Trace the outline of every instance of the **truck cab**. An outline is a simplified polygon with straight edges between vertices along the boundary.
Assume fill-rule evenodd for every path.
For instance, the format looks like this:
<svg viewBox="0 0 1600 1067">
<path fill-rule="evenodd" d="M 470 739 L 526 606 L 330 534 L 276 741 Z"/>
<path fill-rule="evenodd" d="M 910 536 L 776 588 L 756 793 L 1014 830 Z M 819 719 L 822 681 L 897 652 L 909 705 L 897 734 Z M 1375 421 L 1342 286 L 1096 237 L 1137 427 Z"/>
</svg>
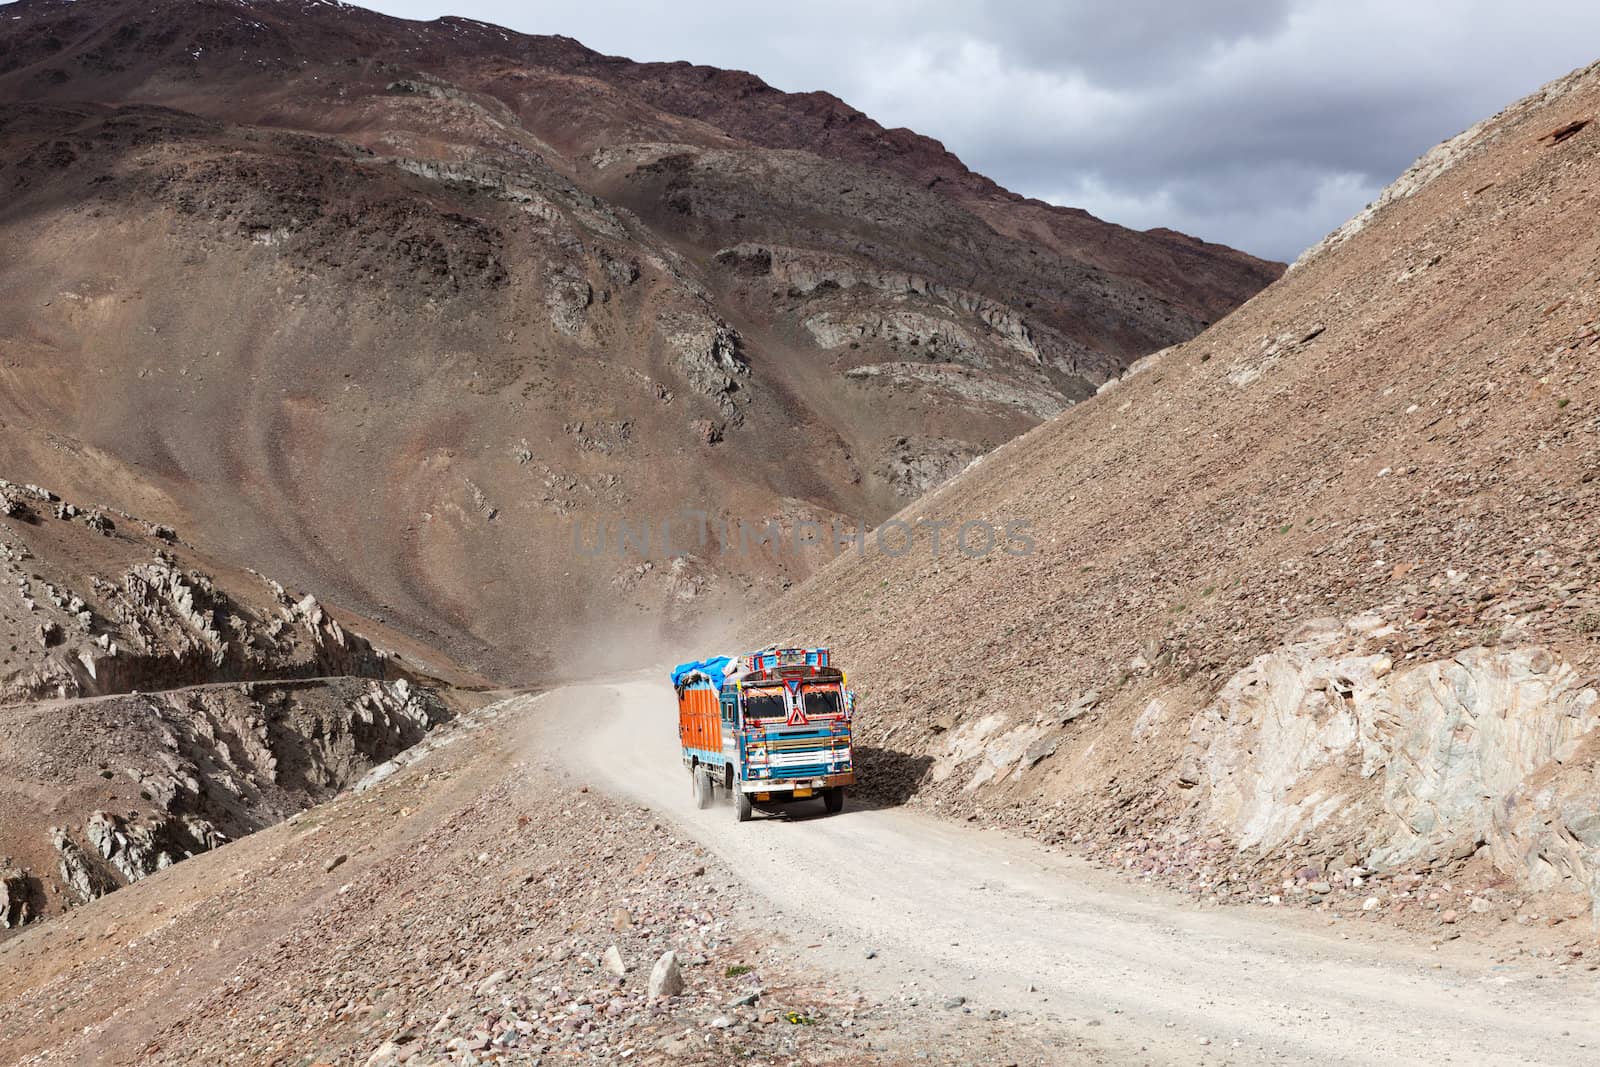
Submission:
<svg viewBox="0 0 1600 1067">
<path fill-rule="evenodd" d="M 690 772 L 697 805 L 707 807 L 718 788 L 731 795 L 740 821 L 749 821 L 757 804 L 767 807 L 820 797 L 830 814 L 843 810 L 845 787 L 855 783 L 851 731 L 855 702 L 843 671 L 834 666 L 828 648 L 771 648 L 735 657 L 717 657 L 680 665 L 672 674 L 678 700 L 683 761 Z"/>
</svg>

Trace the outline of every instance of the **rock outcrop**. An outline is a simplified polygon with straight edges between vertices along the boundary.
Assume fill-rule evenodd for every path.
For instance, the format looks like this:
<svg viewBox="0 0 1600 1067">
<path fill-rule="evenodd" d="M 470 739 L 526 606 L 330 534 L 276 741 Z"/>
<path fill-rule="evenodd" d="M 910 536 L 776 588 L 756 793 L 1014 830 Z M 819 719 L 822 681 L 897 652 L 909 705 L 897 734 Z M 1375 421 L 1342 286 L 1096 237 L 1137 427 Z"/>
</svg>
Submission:
<svg viewBox="0 0 1600 1067">
<path fill-rule="evenodd" d="M 1189 730 L 1190 749 L 1177 773 L 1182 784 L 1200 786 L 1198 799 L 1212 824 L 1246 848 L 1272 851 L 1333 821 L 1362 827 L 1362 864 L 1380 870 L 1453 854 L 1468 855 L 1487 843 L 1519 883 L 1533 877 L 1523 858 L 1529 849 L 1496 840 L 1512 812 L 1527 806 L 1530 782 L 1542 779 L 1541 796 L 1573 795 L 1562 769 L 1600 726 L 1600 692 L 1559 656 L 1543 648 L 1465 649 L 1450 658 L 1396 668 L 1388 653 L 1353 650 L 1385 633 L 1374 619 L 1320 624 L 1296 643 L 1261 657 L 1227 682 L 1214 702 L 1195 718 Z M 1596 873 L 1573 856 L 1581 882 L 1589 883 Z M 1587 783 L 1582 772 L 1571 784 Z M 1575 823 L 1588 826 L 1580 811 Z"/>
<path fill-rule="evenodd" d="M 766 246 L 747 243 L 719 250 L 713 259 L 721 267 L 749 276 L 768 275 L 787 286 L 793 295 L 808 296 L 860 288 L 893 298 L 916 298 L 929 306 L 969 318 L 975 327 L 991 332 L 996 340 L 1035 363 L 1066 357 L 1070 345 L 1052 333 L 1051 340 L 1058 350 L 1045 353 L 1037 346 L 1032 327 L 1013 309 L 986 296 L 909 272 L 864 269 L 858 261 L 781 246 Z M 807 319 L 805 325 L 823 348 L 831 348 L 865 337 L 880 337 L 909 344 L 914 338 L 937 344 L 955 352 L 972 353 L 977 346 L 971 334 L 958 324 L 910 309 L 851 321 L 826 312 Z"/>
<path fill-rule="evenodd" d="M 935 488 L 957 474 L 983 453 L 982 449 L 967 442 L 918 435 L 913 437 L 899 437 L 890 442 L 875 470 L 905 499 L 914 499 Z"/>
<path fill-rule="evenodd" d="M 0 704 L 47 698 L 67 699 L 248 678 L 341 675 L 382 677 L 405 673 L 390 654 L 346 629 L 311 596 L 292 597 L 274 581 L 219 584 L 210 574 L 184 561 L 190 554 L 168 525 L 146 523 L 118 511 L 127 528 L 111 551 L 126 562 L 119 579 L 108 578 L 104 571 L 71 565 L 68 557 L 82 550 L 56 546 L 63 558 L 41 561 L 19 544 L 0 540 L 0 619 L 32 630 L 37 656 L 0 655 Z M 75 524 L 80 514 L 103 514 L 63 504 L 33 521 L 38 524 Z M 41 502 L 60 498 L 47 490 L 28 486 L 17 499 Z M 99 531 L 89 524 L 65 528 Z"/>
<path fill-rule="evenodd" d="M 981 367 L 984 363 L 978 343 L 965 329 L 948 320 L 913 311 L 897 312 L 878 311 L 846 313 L 824 312 L 808 317 L 804 322 L 805 327 L 821 348 L 834 349 L 864 341 L 881 341 L 896 351 L 909 355 L 920 354 L 930 360 L 970 362 Z"/>
<path fill-rule="evenodd" d="M 84 836 L 105 862 L 120 873 L 124 880 L 131 883 L 221 844 L 227 839 L 205 820 L 191 815 L 157 817 L 147 822 L 131 823 L 112 813 L 97 810 L 90 815 L 84 829 Z"/>
<path fill-rule="evenodd" d="M 283 819 L 326 798 L 420 740 L 452 714 L 421 675 L 340 622 L 313 594 L 295 594 L 257 572 L 212 566 L 168 524 L 147 522 L 119 510 L 75 504 L 42 487 L 3 482 L 0 491 L 24 505 L 27 517 L 8 516 L 0 543 L 0 785 L 7 803 L 0 825 L 0 858 L 5 880 L 0 915 L 15 925 L 104 894 Z M 23 874 L 22 859 L 38 874 Z"/>
<path fill-rule="evenodd" d="M 47 830 L 22 810 L 0 824 L 0 853 L 33 854 L 49 847 L 56 853 L 59 879 L 44 879 L 43 894 L 7 899 L 50 902 L 62 894 L 83 903 L 280 821 L 351 786 L 371 770 L 413 747 L 452 715 L 433 691 L 407 682 L 346 678 L 219 685 L 7 709 L 7 740 L 0 752 L 0 781 L 31 769 L 52 818 L 77 810 L 79 821 Z"/>
<path fill-rule="evenodd" d="M 736 425 L 742 418 L 738 402 L 742 381 L 750 376 L 750 366 L 741 353 L 739 335 L 733 328 L 713 317 L 689 311 L 671 311 L 663 314 L 658 321 L 658 329 L 674 356 L 676 368 L 693 390 L 712 400 L 727 421 Z"/>
<path fill-rule="evenodd" d="M 1015 411 L 1036 419 L 1047 419 L 1061 412 L 1068 405 L 1060 396 L 1047 388 L 1019 382 L 956 363 L 924 363 L 905 361 L 895 361 L 854 367 L 844 373 L 848 381 L 914 389 L 932 387 L 964 403 L 993 405 L 999 409 Z"/>
<path fill-rule="evenodd" d="M 73 839 L 65 828 L 53 827 L 50 831 L 51 842 L 58 856 L 60 877 L 64 886 L 80 904 L 89 902 L 117 889 L 117 882 L 84 852 L 82 847 Z"/>
<path fill-rule="evenodd" d="M 1587 897 L 1594 905 L 1596 919 L 1600 921 L 1600 733 L 1592 731 L 1578 743 L 1568 747 L 1562 758 L 1545 764 L 1508 793 L 1495 800 L 1486 842 L 1496 869 L 1515 874 L 1522 884 L 1536 891 L 1572 891 Z"/>
<path fill-rule="evenodd" d="M 16 866 L 0 865 L 0 929 L 13 929 L 26 924 L 36 918 L 34 881 L 25 871 Z"/>
</svg>

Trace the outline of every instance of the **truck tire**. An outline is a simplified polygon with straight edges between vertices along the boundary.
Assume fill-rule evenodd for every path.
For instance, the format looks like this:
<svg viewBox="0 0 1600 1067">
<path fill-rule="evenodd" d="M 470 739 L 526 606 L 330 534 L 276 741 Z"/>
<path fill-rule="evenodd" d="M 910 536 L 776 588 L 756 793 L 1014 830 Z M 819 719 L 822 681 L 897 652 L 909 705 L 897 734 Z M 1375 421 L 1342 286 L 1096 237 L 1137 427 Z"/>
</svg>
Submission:
<svg viewBox="0 0 1600 1067">
<path fill-rule="evenodd" d="M 694 776 L 694 794 L 696 807 L 700 809 L 708 808 L 712 802 L 712 783 L 709 774 L 703 770 L 697 769 Z"/>
<path fill-rule="evenodd" d="M 843 786 L 824 789 L 822 793 L 826 811 L 831 814 L 839 813 L 843 809 L 845 794 Z"/>
<path fill-rule="evenodd" d="M 750 821 L 753 813 L 753 800 L 749 793 L 740 791 L 735 794 L 735 802 L 737 813 L 737 821 L 741 823 Z"/>
</svg>

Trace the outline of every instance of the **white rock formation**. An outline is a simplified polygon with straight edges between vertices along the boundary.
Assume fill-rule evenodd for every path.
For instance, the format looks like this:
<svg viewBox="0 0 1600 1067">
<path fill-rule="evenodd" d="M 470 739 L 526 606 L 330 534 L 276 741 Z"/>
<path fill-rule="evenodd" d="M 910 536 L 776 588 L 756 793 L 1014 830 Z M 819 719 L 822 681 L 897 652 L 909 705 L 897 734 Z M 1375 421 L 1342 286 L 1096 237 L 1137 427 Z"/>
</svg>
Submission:
<svg viewBox="0 0 1600 1067">
<path fill-rule="evenodd" d="M 1487 843 L 1498 865 L 1522 883 L 1547 883 L 1570 877 L 1592 894 L 1600 883 L 1600 810 L 1593 758 L 1600 719 L 1600 694 L 1567 663 L 1545 648 L 1470 648 L 1451 657 L 1396 669 L 1387 654 L 1362 650 L 1365 638 L 1382 637 L 1365 619 L 1315 624 L 1297 641 L 1258 658 L 1226 683 L 1215 701 L 1193 718 L 1179 784 L 1202 787 L 1199 799 L 1208 818 L 1246 848 L 1275 849 L 1337 815 L 1369 821 L 1366 862 L 1378 868 L 1441 855 L 1464 855 Z"/>
</svg>

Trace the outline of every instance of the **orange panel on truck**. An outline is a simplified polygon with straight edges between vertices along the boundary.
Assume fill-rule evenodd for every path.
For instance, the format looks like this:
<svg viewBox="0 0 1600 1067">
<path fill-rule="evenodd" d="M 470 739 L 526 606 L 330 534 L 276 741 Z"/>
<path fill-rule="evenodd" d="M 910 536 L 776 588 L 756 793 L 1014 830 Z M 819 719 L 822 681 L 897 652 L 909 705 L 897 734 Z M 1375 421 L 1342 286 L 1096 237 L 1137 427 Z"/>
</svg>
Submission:
<svg viewBox="0 0 1600 1067">
<path fill-rule="evenodd" d="M 720 734 L 720 711 L 717 691 L 709 688 L 686 688 L 680 692 L 679 706 L 680 714 L 680 737 L 685 747 L 720 754 L 722 746 Z"/>
</svg>

